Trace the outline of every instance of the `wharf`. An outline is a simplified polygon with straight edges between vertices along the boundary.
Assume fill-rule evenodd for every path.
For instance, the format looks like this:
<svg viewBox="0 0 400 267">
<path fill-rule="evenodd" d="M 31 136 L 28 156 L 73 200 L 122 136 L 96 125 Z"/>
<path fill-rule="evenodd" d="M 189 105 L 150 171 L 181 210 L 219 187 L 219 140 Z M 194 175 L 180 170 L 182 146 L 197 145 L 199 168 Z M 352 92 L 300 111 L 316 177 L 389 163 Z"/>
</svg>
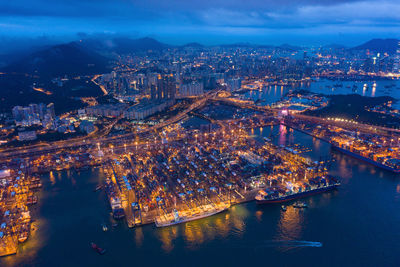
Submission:
<svg viewBox="0 0 400 267">
<path fill-rule="evenodd" d="M 233 197 L 231 200 L 231 205 L 237 205 L 248 202 L 254 201 L 257 194 L 259 190 L 263 189 L 265 187 L 261 187 L 259 188 L 253 189 L 249 191 L 239 193 L 235 193 L 241 197 Z M 146 212 L 142 212 L 142 224 L 136 223 L 136 225 L 133 221 L 133 217 L 129 220 L 127 216 L 126 220 L 127 219 L 128 226 L 131 228 L 155 223 L 155 218 L 159 215 L 157 210 L 156 209 Z M 188 208 L 183 205 L 183 204 L 177 209 L 183 209 Z M 169 210 L 170 213 L 172 210 L 172 208 L 171 208 L 167 210 Z"/>
<path fill-rule="evenodd" d="M 14 236 L 4 236 L 0 241 L 0 257 L 12 255 L 17 253 L 18 247 L 17 241 L 12 237 Z"/>
<path fill-rule="evenodd" d="M 134 221 L 133 213 L 130 208 L 129 205 L 127 205 L 123 204 L 123 205 L 125 216 L 126 221 L 129 228 L 133 228 L 136 224 L 135 219 Z"/>
<path fill-rule="evenodd" d="M 363 161 L 373 165 L 376 167 L 390 171 L 396 173 L 400 173 L 400 170 L 385 165 L 372 159 L 363 156 L 346 149 L 338 147 L 331 143 L 331 141 L 327 139 L 320 137 L 317 136 L 312 133 L 309 132 L 296 127 L 291 126 L 284 123 L 282 124 L 284 125 L 295 130 L 306 134 L 319 139 L 328 143 L 332 146 L 331 147 L 339 151 L 355 158 Z"/>
</svg>

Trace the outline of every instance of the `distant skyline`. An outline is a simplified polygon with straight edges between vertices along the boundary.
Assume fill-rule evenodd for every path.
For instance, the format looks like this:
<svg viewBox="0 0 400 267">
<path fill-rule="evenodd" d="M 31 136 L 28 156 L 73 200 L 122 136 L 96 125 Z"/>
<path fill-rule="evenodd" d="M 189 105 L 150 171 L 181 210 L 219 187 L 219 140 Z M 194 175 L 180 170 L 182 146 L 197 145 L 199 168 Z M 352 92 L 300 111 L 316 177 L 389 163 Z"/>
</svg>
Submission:
<svg viewBox="0 0 400 267">
<path fill-rule="evenodd" d="M 147 0 L 143 1 L 129 0 L 39 0 L 32 1 L 22 0 L 0 2 L 0 37 L 5 38 L 13 38 L 45 36 L 50 39 L 65 39 L 72 40 L 78 38 L 77 33 L 94 34 L 122 34 L 135 38 L 149 36 L 170 44 L 182 44 L 190 42 L 197 42 L 208 45 L 244 42 L 275 45 L 285 43 L 303 45 L 336 43 L 346 45 L 356 45 L 373 38 L 400 38 L 400 2 L 382 0 L 372 1 L 336 0 L 246 0 L 205 0 L 199 1 L 169 0 Z"/>
</svg>

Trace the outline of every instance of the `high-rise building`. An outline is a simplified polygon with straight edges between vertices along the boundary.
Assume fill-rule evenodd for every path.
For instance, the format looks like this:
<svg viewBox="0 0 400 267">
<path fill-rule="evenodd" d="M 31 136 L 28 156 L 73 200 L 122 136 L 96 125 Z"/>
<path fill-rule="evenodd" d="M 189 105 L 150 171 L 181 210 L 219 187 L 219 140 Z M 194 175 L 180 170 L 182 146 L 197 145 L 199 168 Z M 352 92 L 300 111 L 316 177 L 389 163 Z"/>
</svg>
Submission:
<svg viewBox="0 0 400 267">
<path fill-rule="evenodd" d="M 15 121 L 15 122 L 19 122 L 23 120 L 24 119 L 23 108 L 22 106 L 16 106 L 14 107 L 13 107 L 12 111 L 13 117 Z"/>
<path fill-rule="evenodd" d="M 242 80 L 239 78 L 232 78 L 234 79 L 230 79 L 226 82 L 227 86 L 227 89 L 232 92 L 233 91 L 237 90 L 241 88 Z"/>
<path fill-rule="evenodd" d="M 166 99 L 171 100 L 175 99 L 176 89 L 176 83 L 175 78 L 171 75 L 168 75 L 164 76 L 159 76 L 158 80 L 157 81 L 157 99 L 161 100 L 162 99 Z"/>
<path fill-rule="evenodd" d="M 51 103 L 47 105 L 47 112 L 51 117 L 53 120 L 55 117 L 55 112 L 54 103 Z"/>
<path fill-rule="evenodd" d="M 192 83 L 182 84 L 180 87 L 178 91 L 179 92 L 179 96 L 182 97 L 195 96 L 202 95 L 204 92 L 204 88 L 203 83 L 199 82 L 190 82 Z"/>
<path fill-rule="evenodd" d="M 157 86 L 153 84 L 151 84 L 150 87 L 150 92 L 151 100 L 156 100 L 157 98 Z"/>
<path fill-rule="evenodd" d="M 45 104 L 43 103 L 39 103 L 38 108 L 39 106 L 39 116 L 40 120 L 43 120 L 45 115 L 47 111 L 47 108 Z"/>
<path fill-rule="evenodd" d="M 398 49 L 397 47 L 395 58 L 394 56 L 393 72 L 394 73 L 400 74 L 400 40 L 398 43 Z"/>
<path fill-rule="evenodd" d="M 54 104 L 52 103 L 46 106 L 45 104 L 41 103 L 37 104 L 31 104 L 25 107 L 17 106 L 13 107 L 12 112 L 16 125 L 29 126 L 41 124 L 45 124 L 49 121 L 51 122 L 55 117 L 55 113 Z"/>
</svg>

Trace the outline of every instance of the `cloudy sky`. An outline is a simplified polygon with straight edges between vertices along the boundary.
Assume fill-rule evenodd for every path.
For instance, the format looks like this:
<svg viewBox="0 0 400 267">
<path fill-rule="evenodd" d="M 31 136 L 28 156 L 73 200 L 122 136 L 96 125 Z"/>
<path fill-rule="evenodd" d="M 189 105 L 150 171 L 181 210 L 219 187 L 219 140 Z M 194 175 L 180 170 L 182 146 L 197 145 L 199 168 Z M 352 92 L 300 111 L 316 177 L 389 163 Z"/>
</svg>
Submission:
<svg viewBox="0 0 400 267">
<path fill-rule="evenodd" d="M 79 32 L 90 34 L 104 33 L 117 34 L 125 34 L 135 37 L 151 36 L 166 42 L 178 44 L 194 41 L 206 44 L 241 42 L 279 44 L 283 43 L 306 44 L 340 43 L 348 45 L 357 44 L 371 38 L 400 38 L 400 0 L 368 0 L 364 1 L 350 0 L 139 0 L 0 0 L 0 36 L 75 36 Z"/>
</svg>

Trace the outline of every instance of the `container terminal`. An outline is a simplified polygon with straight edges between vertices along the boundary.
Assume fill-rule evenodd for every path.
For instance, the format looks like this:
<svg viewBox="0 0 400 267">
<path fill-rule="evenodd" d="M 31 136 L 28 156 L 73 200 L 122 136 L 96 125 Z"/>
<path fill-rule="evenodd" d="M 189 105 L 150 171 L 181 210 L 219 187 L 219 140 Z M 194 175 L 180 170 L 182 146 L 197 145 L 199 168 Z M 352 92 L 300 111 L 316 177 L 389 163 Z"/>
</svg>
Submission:
<svg viewBox="0 0 400 267">
<path fill-rule="evenodd" d="M 88 144 L 75 149 L 62 149 L 54 153 L 30 155 L 27 162 L 21 158 L 11 158 L 5 163 L 9 170 L 2 180 L 1 197 L 8 201 L 2 201 L 1 228 L 2 241 L 1 255 L 8 255 L 18 252 L 18 243 L 28 240 L 31 229 L 29 207 L 39 201 L 35 191 L 42 187 L 37 175 L 50 171 L 71 170 L 79 172 L 93 166 L 97 166 L 103 169 L 107 178 L 95 187 L 93 191 L 105 190 L 113 220 L 124 220 L 130 228 L 147 224 L 154 224 L 158 227 L 163 227 L 208 217 L 223 212 L 229 212 L 230 206 L 247 201 L 253 201 L 260 190 L 276 186 L 275 181 L 291 183 L 306 183 L 313 179 L 327 178 L 328 172 L 325 162 L 314 162 L 303 156 L 302 152 L 307 150 L 298 146 L 275 146 L 268 138 L 261 140 L 253 135 L 252 129 L 272 126 L 281 123 L 270 113 L 257 106 L 254 112 L 245 116 L 219 120 L 212 118 L 206 114 L 202 114 L 203 118 L 210 121 L 212 126 L 200 129 L 184 129 L 180 122 L 167 125 L 160 130 L 144 132 L 133 139 L 117 139 L 111 144 Z M 239 111 L 243 102 L 235 102 Z M 245 108 L 251 107 L 246 101 Z"/>
<path fill-rule="evenodd" d="M 35 191 L 40 189 L 42 185 L 38 176 L 32 175 L 29 174 L 23 165 L 19 170 L 11 169 L 0 170 L 0 256 L 4 256 L 16 254 L 18 250 L 18 244 L 27 241 L 31 233 L 32 228 L 32 221 L 30 211 L 31 207 L 39 201 Z"/>
<path fill-rule="evenodd" d="M 333 118 L 321 119 L 310 118 L 303 116 L 295 115 L 297 116 L 288 116 L 284 119 L 283 123 L 288 126 L 323 140 L 331 144 L 332 148 L 346 154 L 383 169 L 396 173 L 400 173 L 400 137 L 389 129 L 386 135 L 379 131 L 379 127 L 372 126 L 366 127 L 355 122 L 342 119 Z"/>
<path fill-rule="evenodd" d="M 184 141 L 169 140 L 152 146 L 146 145 L 139 148 L 132 147 L 124 153 L 107 156 L 107 163 L 103 165 L 107 178 L 104 183 L 114 218 L 125 218 L 129 227 L 152 223 L 159 227 L 168 226 L 210 216 L 225 211 L 232 205 L 243 202 L 253 200 L 259 189 L 273 186 L 277 180 L 295 183 L 317 179 L 327 178 L 327 168 L 325 162 L 313 162 L 302 155 L 292 148 L 275 146 L 267 140 L 256 140 L 247 132 L 245 122 L 236 121 L 230 122 L 213 131 L 201 132 L 197 131 L 187 132 Z M 115 217 L 116 209 L 123 215 Z M 117 198 L 118 206 L 114 205 Z M 112 187 L 112 198 L 110 193 Z"/>
</svg>

